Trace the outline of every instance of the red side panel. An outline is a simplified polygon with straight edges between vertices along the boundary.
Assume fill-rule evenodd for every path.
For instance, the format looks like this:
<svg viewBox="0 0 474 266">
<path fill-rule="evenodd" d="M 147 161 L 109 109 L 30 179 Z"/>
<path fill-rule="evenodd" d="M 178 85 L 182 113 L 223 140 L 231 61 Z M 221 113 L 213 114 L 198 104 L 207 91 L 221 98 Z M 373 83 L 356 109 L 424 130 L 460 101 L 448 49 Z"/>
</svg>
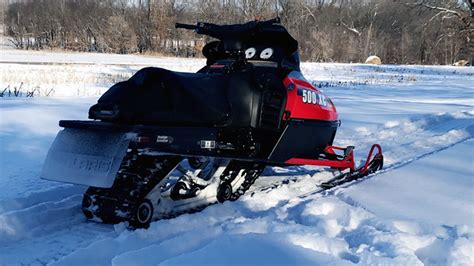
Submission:
<svg viewBox="0 0 474 266">
<path fill-rule="evenodd" d="M 338 119 L 337 111 L 331 100 L 311 84 L 304 80 L 299 72 L 291 72 L 284 80 L 284 84 L 287 89 L 287 101 L 285 109 L 286 114 L 285 119 L 304 119 L 317 120 L 334 121 Z"/>
</svg>

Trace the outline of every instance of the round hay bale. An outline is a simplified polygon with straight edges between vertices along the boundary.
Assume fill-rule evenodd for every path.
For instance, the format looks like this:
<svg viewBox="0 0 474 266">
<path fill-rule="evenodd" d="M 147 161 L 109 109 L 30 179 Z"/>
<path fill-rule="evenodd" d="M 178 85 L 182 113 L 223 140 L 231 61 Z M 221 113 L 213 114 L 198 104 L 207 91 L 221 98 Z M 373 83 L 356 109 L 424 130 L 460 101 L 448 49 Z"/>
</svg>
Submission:
<svg viewBox="0 0 474 266">
<path fill-rule="evenodd" d="M 469 61 L 465 60 L 460 60 L 458 61 L 454 63 L 453 62 L 453 66 L 467 66 L 469 65 Z"/>
<path fill-rule="evenodd" d="M 370 56 L 366 59 L 365 63 L 368 64 L 374 64 L 378 65 L 382 64 L 382 62 L 380 58 L 380 57 L 373 55 L 374 56 Z"/>
</svg>

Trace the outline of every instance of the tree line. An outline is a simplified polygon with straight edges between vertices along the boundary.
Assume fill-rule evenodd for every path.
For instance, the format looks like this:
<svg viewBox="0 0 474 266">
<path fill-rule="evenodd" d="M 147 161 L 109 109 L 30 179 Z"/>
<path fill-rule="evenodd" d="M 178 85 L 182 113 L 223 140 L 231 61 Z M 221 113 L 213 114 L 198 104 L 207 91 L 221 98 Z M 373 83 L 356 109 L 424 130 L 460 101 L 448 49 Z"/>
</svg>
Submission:
<svg viewBox="0 0 474 266">
<path fill-rule="evenodd" d="M 299 41 L 302 60 L 324 62 L 362 62 L 370 55 L 380 56 L 384 63 L 407 64 L 449 64 L 462 59 L 472 62 L 474 51 L 474 30 L 471 1 L 447 0 L 205 0 L 198 1 L 194 0 L 16 0 L 9 3 L 3 15 L 5 31 L 13 45 L 22 49 L 64 49 L 76 51 L 122 53 L 156 53 L 167 55 L 194 57 L 200 56 L 200 49 L 208 40 L 191 32 L 174 29 L 174 22 L 194 23 L 200 21 L 223 24 L 242 23 L 259 17 L 267 19 L 279 16 L 290 33 Z"/>
</svg>

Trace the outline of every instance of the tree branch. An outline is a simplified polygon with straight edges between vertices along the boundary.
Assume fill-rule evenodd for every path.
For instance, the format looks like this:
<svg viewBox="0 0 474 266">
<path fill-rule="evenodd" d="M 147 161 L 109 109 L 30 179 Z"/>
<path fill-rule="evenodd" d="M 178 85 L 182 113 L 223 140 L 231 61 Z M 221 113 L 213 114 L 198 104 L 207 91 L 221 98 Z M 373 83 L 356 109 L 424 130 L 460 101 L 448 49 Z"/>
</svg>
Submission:
<svg viewBox="0 0 474 266">
<path fill-rule="evenodd" d="M 406 6 L 411 7 L 423 7 L 427 8 L 431 10 L 436 10 L 441 12 L 436 15 L 437 16 L 440 14 L 449 13 L 457 16 L 460 18 L 462 18 L 463 17 L 461 13 L 457 11 L 450 9 L 442 7 L 436 6 L 431 5 L 424 2 L 425 1 L 421 1 L 413 4 L 405 3 Z"/>
<path fill-rule="evenodd" d="M 341 24 L 350 32 L 354 33 L 355 35 L 360 36 L 361 34 L 362 33 L 355 28 L 354 27 L 350 27 L 345 23 L 341 20 Z"/>
<path fill-rule="evenodd" d="M 453 14 L 461 18 L 462 18 L 462 15 L 458 12 L 457 11 L 445 8 L 436 6 L 432 6 L 422 2 L 421 5 L 429 9 L 434 10 L 443 11 L 441 12 Z"/>
</svg>

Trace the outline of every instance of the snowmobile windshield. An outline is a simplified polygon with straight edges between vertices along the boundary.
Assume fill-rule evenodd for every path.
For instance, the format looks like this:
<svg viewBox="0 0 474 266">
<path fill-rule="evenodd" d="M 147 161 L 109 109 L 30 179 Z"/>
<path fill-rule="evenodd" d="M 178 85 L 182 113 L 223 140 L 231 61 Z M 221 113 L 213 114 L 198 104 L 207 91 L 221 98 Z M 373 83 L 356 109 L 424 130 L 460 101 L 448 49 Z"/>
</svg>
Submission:
<svg viewBox="0 0 474 266">
<path fill-rule="evenodd" d="M 266 21 L 252 21 L 242 24 L 220 25 L 209 23 L 199 22 L 195 25 L 181 24 L 177 22 L 176 27 L 194 30 L 196 33 L 210 36 L 220 40 L 217 42 L 209 42 L 203 49 L 203 54 L 211 62 L 228 58 L 237 55 L 241 55 L 246 61 L 267 62 L 276 62 L 278 66 L 286 69 L 299 71 L 299 64 L 298 43 L 279 22 L 278 18 Z"/>
</svg>

